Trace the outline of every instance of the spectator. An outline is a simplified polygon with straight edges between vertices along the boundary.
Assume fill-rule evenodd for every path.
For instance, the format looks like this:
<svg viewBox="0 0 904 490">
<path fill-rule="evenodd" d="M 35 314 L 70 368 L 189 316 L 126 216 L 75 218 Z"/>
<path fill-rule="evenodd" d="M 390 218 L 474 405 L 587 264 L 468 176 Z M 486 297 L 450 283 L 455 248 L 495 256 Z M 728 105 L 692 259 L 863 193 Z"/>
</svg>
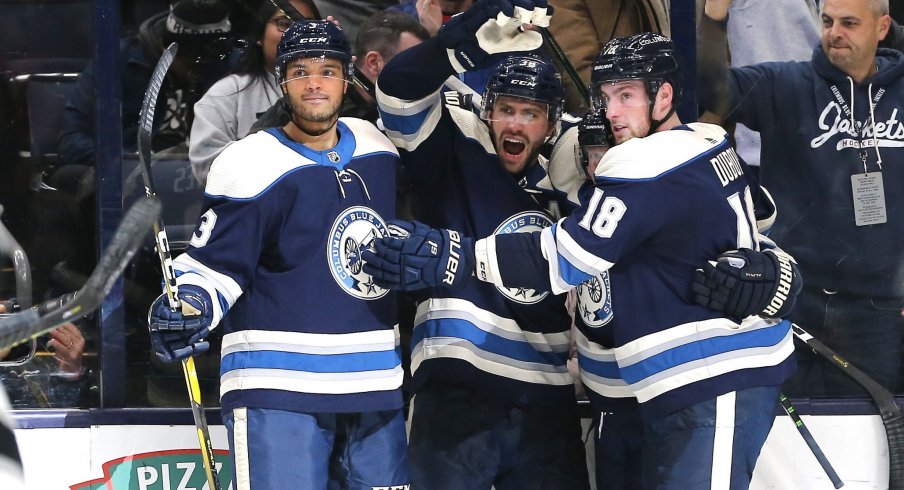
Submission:
<svg viewBox="0 0 904 490">
<path fill-rule="evenodd" d="M 13 408 L 67 408 L 84 407 L 80 399 L 82 389 L 88 385 L 82 381 L 87 373 L 83 364 L 83 356 L 86 346 L 86 340 L 79 327 L 70 322 L 66 322 L 39 339 L 38 353 L 32 357 L 30 342 L 7 349 L 0 350 L 0 360 L 5 364 L 0 374 Z M 0 313 L 7 313 L 7 306 L 15 303 L 11 301 L 2 301 L 0 305 Z"/>
<path fill-rule="evenodd" d="M 411 408 L 409 449 L 413 487 L 429 489 L 588 489 L 589 485 L 572 378 L 565 364 L 569 356 L 571 322 L 564 300 L 541 291 L 498 288 L 471 278 L 460 291 L 436 286 L 420 295 L 411 344 L 414 400 Z M 505 42 L 523 22 L 546 26 L 545 1 L 519 3 L 521 17 L 501 26 L 496 21 L 509 3 L 481 0 L 446 24 L 436 36 L 393 57 L 378 77 L 377 100 L 386 132 L 399 149 L 404 169 L 413 181 L 415 215 L 426 222 L 480 234 L 525 232 L 551 225 L 560 194 L 548 186 L 547 160 L 539 155 L 540 147 L 556 134 L 564 97 L 561 79 L 553 65 L 535 57 L 518 54 L 540 47 L 540 35 L 532 31 L 523 44 Z M 480 69 L 492 62 L 487 52 L 509 55 L 494 69 L 483 94 L 481 115 L 447 102 L 440 90 L 448 77 L 467 68 Z M 499 43 L 477 41 L 474 33 L 485 25 Z M 566 152 L 573 158 L 573 146 Z"/>
<path fill-rule="evenodd" d="M 641 0 L 630 2 L 618 0 L 551 0 L 550 4 L 555 8 L 555 14 L 550 23 L 549 30 L 563 50 L 579 74 L 586 87 L 590 81 L 590 67 L 601 47 L 611 39 L 643 32 L 656 32 L 670 36 L 669 5 L 667 0 Z"/>
<path fill-rule="evenodd" d="M 208 176 L 203 213 L 187 252 L 174 260 L 180 300 L 200 312 L 194 315 L 171 311 L 166 297 L 157 298 L 149 313 L 151 341 L 158 356 L 169 363 L 206 351 L 209 331 L 222 322 L 221 406 L 236 471 L 232 487 L 261 489 L 402 488 L 409 486 L 401 390 L 402 370 L 399 352 L 395 297 L 361 272 L 360 252 L 375 238 L 388 233 L 384 219 L 394 216 L 397 153 L 385 136 L 366 120 L 338 117 L 341 101 L 352 79 L 352 54 L 345 36 L 332 22 L 311 20 L 292 23 L 277 48 L 277 79 L 293 110 L 291 121 L 283 127 L 257 132 L 227 147 L 216 159 Z"/>
<path fill-rule="evenodd" d="M 122 105 L 123 123 L 123 149 L 128 152 L 136 151 L 138 120 L 141 104 L 153 69 L 164 49 L 172 42 L 179 42 L 179 50 L 159 96 L 155 118 L 153 148 L 157 151 L 186 143 L 192 119 L 192 106 L 208 87 L 227 71 L 226 58 L 233 46 L 229 39 L 231 28 L 228 19 L 228 9 L 219 1 L 181 0 L 168 11 L 160 13 L 143 22 L 136 36 L 123 39 L 119 46 L 123 81 Z M 66 164 L 94 166 L 94 81 L 93 66 L 89 65 L 80 77 L 74 96 L 66 105 L 59 149 L 60 155 Z"/>
<path fill-rule="evenodd" d="M 252 26 L 248 46 L 231 74 L 215 83 L 194 106 L 194 121 L 191 127 L 189 155 L 194 176 L 203 185 L 212 162 L 228 144 L 244 137 L 249 133 L 252 125 L 261 115 L 283 96 L 276 84 L 274 75 L 276 48 L 283 34 L 293 21 L 271 1 L 262 1 L 253 15 L 254 22 Z M 319 18 L 312 0 L 290 0 L 291 5 L 307 18 L 314 19 Z"/>
<path fill-rule="evenodd" d="M 352 43 L 353 53 L 357 50 L 357 40 L 364 22 L 373 15 L 395 3 L 395 0 L 314 0 L 322 14 L 322 18 L 333 17 L 340 22 L 339 26 L 345 33 Z"/>
<path fill-rule="evenodd" d="M 819 41 L 819 29 L 815 2 L 811 0 L 769 0 L 763 1 L 735 0 L 731 6 L 727 29 L 731 65 L 736 67 L 771 61 L 802 61 L 809 59 L 813 48 Z M 758 167 L 760 154 L 760 135 L 741 124 L 737 124 L 734 130 L 734 135 L 739 156 L 749 165 Z M 781 10 L 782 16 L 776 16 L 775 12 Z"/>
<path fill-rule="evenodd" d="M 894 183 L 904 182 L 904 143 L 900 107 L 904 97 L 904 53 L 876 47 L 889 31 L 888 0 L 825 0 L 821 5 L 822 43 L 814 49 L 810 61 L 766 63 L 730 69 L 726 66 L 725 24 L 731 0 L 707 0 L 700 26 L 698 48 L 702 103 L 707 109 L 759 131 L 762 139 L 761 180 L 774 196 L 779 213 L 769 236 L 798 260 L 807 281 L 793 320 L 891 390 L 899 388 L 904 320 L 900 313 L 904 304 L 904 255 L 899 245 L 904 237 L 904 195 L 894 192 Z M 786 388 L 790 395 L 850 395 L 863 393 L 847 376 L 804 349 L 798 353 L 801 368 Z"/>
<path fill-rule="evenodd" d="M 227 70 L 226 57 L 233 47 L 226 8 L 216 0 L 181 0 L 168 12 L 162 12 L 144 21 L 137 35 L 124 38 L 120 43 L 120 61 L 122 73 L 122 143 L 124 152 L 136 152 L 140 108 L 154 67 L 166 46 L 175 41 L 179 43 L 179 51 L 162 86 L 155 112 L 152 146 L 154 151 L 169 149 L 185 154 L 194 103 L 214 81 L 223 76 Z M 69 204 L 62 209 L 44 213 L 47 220 L 58 212 L 66 218 L 68 244 L 55 246 L 66 251 L 65 263 L 68 269 L 87 276 L 93 268 L 96 255 L 95 232 L 94 172 L 95 156 L 95 106 L 93 65 L 89 64 L 79 78 L 73 95 L 64 108 L 58 150 L 63 164 L 46 181 L 51 187 L 60 190 L 59 200 Z"/>
<path fill-rule="evenodd" d="M 355 47 L 356 65 L 371 85 L 375 84 L 378 76 L 384 67 L 396 54 L 422 42 L 430 37 L 426 29 L 413 18 L 403 13 L 389 10 L 376 13 L 365 21 L 361 26 Z M 376 101 L 372 95 L 367 93 L 358 86 L 355 91 L 348 96 L 352 104 L 343 108 L 344 115 L 366 119 L 375 122 L 379 118 Z"/>
</svg>

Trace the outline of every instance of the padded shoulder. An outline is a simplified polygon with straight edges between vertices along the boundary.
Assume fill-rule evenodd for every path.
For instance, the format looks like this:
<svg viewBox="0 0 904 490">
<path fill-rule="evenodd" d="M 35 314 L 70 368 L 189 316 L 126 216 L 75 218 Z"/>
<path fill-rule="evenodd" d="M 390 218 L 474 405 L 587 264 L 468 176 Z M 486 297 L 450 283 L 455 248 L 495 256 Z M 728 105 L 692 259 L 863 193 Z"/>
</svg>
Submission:
<svg viewBox="0 0 904 490">
<path fill-rule="evenodd" d="M 655 133 L 643 138 L 634 138 L 612 148 L 605 154 L 596 170 L 596 176 L 604 179 L 637 180 L 654 179 L 692 160 L 715 147 L 726 143 L 727 133 L 720 126 L 703 123 L 692 123 L 668 130 Z"/>
<path fill-rule="evenodd" d="M 391 153 L 398 156 L 398 150 L 386 136 L 371 122 L 357 118 L 343 117 L 338 119 L 343 123 L 351 130 L 355 137 L 356 146 L 353 155 L 354 157 L 381 152 Z"/>
<path fill-rule="evenodd" d="M 469 110 L 454 106 L 446 106 L 453 121 L 465 137 L 472 139 L 480 143 L 487 153 L 496 154 L 487 125 L 480 119 L 478 115 Z"/>
<path fill-rule="evenodd" d="M 262 193 L 291 171 L 314 163 L 281 143 L 273 136 L 264 131 L 259 131 L 228 145 L 214 161 L 207 179 L 205 193 L 211 196 L 220 196 L 231 199 L 253 199 Z"/>
</svg>

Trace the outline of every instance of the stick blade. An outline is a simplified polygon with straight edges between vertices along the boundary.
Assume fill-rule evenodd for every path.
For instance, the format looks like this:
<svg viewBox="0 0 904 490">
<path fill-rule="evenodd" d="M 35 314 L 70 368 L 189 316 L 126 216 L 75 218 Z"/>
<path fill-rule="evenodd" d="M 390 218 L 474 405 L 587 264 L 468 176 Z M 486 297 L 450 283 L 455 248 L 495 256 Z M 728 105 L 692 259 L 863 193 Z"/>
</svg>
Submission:
<svg viewBox="0 0 904 490">
<path fill-rule="evenodd" d="M 74 321 L 87 315 L 97 309 L 144 241 L 153 224 L 159 216 L 162 206 L 157 198 L 145 197 L 138 201 L 125 215 L 94 271 L 83 286 L 74 296 L 70 294 L 64 295 L 66 299 L 61 307 L 42 315 L 31 309 L 15 314 L 0 321 L 0 349 L 9 348 L 53 329 L 65 322 Z"/>
<path fill-rule="evenodd" d="M 139 125 L 137 141 L 137 147 L 139 158 L 143 166 L 150 172 L 151 140 L 153 129 L 154 115 L 158 96 L 167 72 L 178 50 L 178 44 L 174 42 L 168 46 L 157 63 L 153 72 L 141 106 L 139 117 Z M 145 186 L 150 183 L 145 175 Z"/>
</svg>

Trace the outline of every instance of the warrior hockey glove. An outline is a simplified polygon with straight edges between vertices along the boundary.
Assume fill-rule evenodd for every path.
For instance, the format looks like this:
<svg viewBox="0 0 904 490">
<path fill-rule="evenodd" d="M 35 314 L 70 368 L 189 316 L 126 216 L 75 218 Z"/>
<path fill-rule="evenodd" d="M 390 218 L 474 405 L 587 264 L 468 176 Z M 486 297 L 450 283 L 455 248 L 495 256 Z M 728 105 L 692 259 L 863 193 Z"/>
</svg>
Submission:
<svg viewBox="0 0 904 490">
<path fill-rule="evenodd" d="M 758 315 L 765 318 L 782 318 L 790 313 L 802 288 L 802 277 L 796 264 L 785 252 L 770 250 L 759 252 L 749 249 L 742 249 L 727 252 L 719 256 L 717 262 L 709 262 L 701 269 L 697 270 L 692 288 L 695 302 L 712 309 L 720 311 L 737 321 L 752 315 Z"/>
<path fill-rule="evenodd" d="M 455 286 L 472 273 L 475 261 L 473 244 L 471 238 L 462 238 L 459 232 L 445 229 L 433 229 L 419 222 L 394 220 L 389 222 L 391 235 L 374 241 L 374 251 L 368 250 L 361 255 L 366 262 L 363 268 L 364 272 L 372 276 L 376 284 L 389 289 L 409 291 L 438 286 Z"/>
<path fill-rule="evenodd" d="M 172 311 L 166 295 L 159 296 L 152 305 L 149 311 L 149 330 L 151 342 L 158 358 L 165 362 L 172 362 L 201 354 L 207 351 L 209 347 L 209 342 L 203 340 L 208 336 L 213 316 L 213 307 L 210 297 L 207 292 L 198 286 L 190 285 L 183 285 L 178 292 L 178 298 L 199 310 L 200 314 L 192 316 L 186 316 L 182 313 Z"/>
<path fill-rule="evenodd" d="M 468 10 L 452 17 L 437 33 L 437 40 L 446 49 L 451 63 L 456 72 L 460 73 L 490 64 L 493 55 L 501 53 L 533 51 L 542 45 L 542 35 L 538 32 L 522 29 L 522 24 L 531 24 L 541 27 L 547 27 L 553 10 L 546 0 L 481 0 L 474 3 Z"/>
</svg>

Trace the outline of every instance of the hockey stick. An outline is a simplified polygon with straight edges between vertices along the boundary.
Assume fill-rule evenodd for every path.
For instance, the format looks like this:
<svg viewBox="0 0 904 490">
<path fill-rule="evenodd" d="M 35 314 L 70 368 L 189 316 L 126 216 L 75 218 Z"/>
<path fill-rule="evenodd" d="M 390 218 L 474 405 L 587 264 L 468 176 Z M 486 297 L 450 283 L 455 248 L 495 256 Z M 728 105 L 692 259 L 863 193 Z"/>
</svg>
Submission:
<svg viewBox="0 0 904 490">
<path fill-rule="evenodd" d="M 779 398 L 780 403 L 785 412 L 790 416 L 800 434 L 828 477 L 832 482 L 836 489 L 843 487 L 844 483 L 839 477 L 796 410 L 792 405 L 784 393 L 780 393 Z"/>
<path fill-rule="evenodd" d="M 554 56 L 554 63 L 558 66 L 559 70 L 564 71 L 572 81 L 576 88 L 585 105 L 589 106 L 589 90 L 580 77 L 576 70 L 568 59 L 564 51 L 557 42 L 548 28 L 537 28 L 543 38 L 544 42 L 550 49 Z"/>
<path fill-rule="evenodd" d="M 81 289 L 6 318 L 0 322 L 0 349 L 8 348 L 43 334 L 65 322 L 71 322 L 89 314 L 99 307 L 117 279 L 143 242 L 147 230 L 160 213 L 161 205 L 156 199 L 144 198 L 134 205 L 125 215 L 98 264 Z"/>
<path fill-rule="evenodd" d="M 154 70 L 141 107 L 137 140 L 139 158 L 146 194 L 152 197 L 157 195 L 152 177 L 151 156 L 151 139 L 157 98 L 168 69 L 177 53 L 178 45 L 173 42 L 164 51 Z M 193 358 L 189 357 L 182 360 L 182 367 L 187 385 L 194 422 L 197 430 L 202 458 L 210 490 L 220 490 L 212 445 L 200 395 L 200 390 Z M 194 316 L 200 314 L 198 310 L 179 300 L 175 273 L 173 268 L 170 247 L 163 220 L 158 217 L 153 224 L 157 252 L 163 275 L 165 291 L 171 310 L 180 311 L 185 316 Z"/>
<path fill-rule="evenodd" d="M 28 258 L 20 244 L 17 242 L 6 226 L 0 223 L 0 253 L 9 257 L 14 265 L 16 288 L 16 298 L 19 305 L 26 308 L 32 306 L 32 290 L 31 269 Z M 3 213 L 3 207 L 0 205 L 0 217 Z"/>
<path fill-rule="evenodd" d="M 894 399 L 894 395 L 859 369 L 851 364 L 826 345 L 809 334 L 799 326 L 792 323 L 792 330 L 795 336 L 802 341 L 815 352 L 830 362 L 846 374 L 865 390 L 873 400 L 879 410 L 886 432 L 889 451 L 889 489 L 894 490 L 904 489 L 904 415 Z"/>
<path fill-rule="evenodd" d="M 3 301 L 7 314 L 19 311 L 22 307 L 27 308 L 32 306 L 32 288 L 31 267 L 27 255 L 24 250 L 5 225 L 0 221 L 0 254 L 8 257 L 14 266 L 16 297 L 12 300 Z M 28 362 L 36 355 L 37 345 L 37 340 L 31 339 L 28 352 L 23 358 L 9 360 L 5 358 L 0 361 L 0 366 L 18 366 Z M 0 204 L 0 217 L 3 213 L 3 206 Z"/>
</svg>

